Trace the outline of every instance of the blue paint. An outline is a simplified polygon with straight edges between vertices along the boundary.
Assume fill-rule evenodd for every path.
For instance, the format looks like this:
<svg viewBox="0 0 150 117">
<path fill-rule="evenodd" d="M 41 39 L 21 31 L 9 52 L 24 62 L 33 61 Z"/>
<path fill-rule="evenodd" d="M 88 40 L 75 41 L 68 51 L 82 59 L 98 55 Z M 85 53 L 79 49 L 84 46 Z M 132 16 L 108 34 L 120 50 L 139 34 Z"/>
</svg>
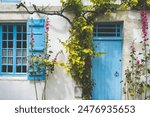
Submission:
<svg viewBox="0 0 150 117">
<path fill-rule="evenodd" d="M 0 25 L 0 54 L 2 57 L 2 27 Z M 0 74 L 2 70 L 2 58 L 0 56 Z"/>
<path fill-rule="evenodd" d="M 93 91 L 92 98 L 98 100 L 116 100 L 121 99 L 122 95 L 122 86 L 120 82 L 122 81 L 122 27 L 121 23 L 118 27 L 118 25 L 114 23 L 112 27 L 109 27 L 109 24 L 106 24 L 105 27 L 101 27 L 102 29 L 105 28 L 109 29 L 110 28 L 114 28 L 116 30 L 116 34 L 112 36 L 108 36 L 108 35 L 98 37 L 97 34 L 100 32 L 95 32 L 96 34 L 94 37 L 94 48 L 96 52 L 103 52 L 107 53 L 103 55 L 102 56 L 93 58 L 92 61 L 92 78 L 95 82 L 96 84 L 94 87 Z M 109 33 L 105 33 L 103 30 L 103 33 L 107 34 Z M 116 29 L 115 28 L 119 28 L 119 30 Z M 107 30 L 105 31 L 109 31 L 109 30 Z M 110 34 L 112 33 L 110 32 L 109 32 Z M 118 33 L 120 33 L 119 36 Z M 113 30 L 110 30 L 111 31 L 113 31 Z M 112 25 L 111 23 L 110 25 Z M 99 26 L 101 26 L 100 24 Z"/>
<path fill-rule="evenodd" d="M 13 66 L 13 73 L 16 73 L 16 61 L 17 61 L 16 58 L 17 58 L 16 53 L 17 47 L 16 49 L 17 36 L 17 30 L 16 25 L 13 25 L 13 30 L 14 28 L 13 33 L 13 63 L 15 66 Z"/>
<path fill-rule="evenodd" d="M 43 58 L 45 55 L 45 50 L 44 52 L 45 44 L 45 30 L 44 26 L 45 24 L 45 20 L 43 19 L 30 19 L 32 20 L 28 20 L 27 27 L 27 32 L 28 36 L 27 34 L 28 40 L 28 56 L 32 55 L 33 54 L 39 56 L 37 55 L 41 54 Z M 44 80 L 45 78 L 45 67 L 43 66 L 41 66 L 41 72 L 36 74 L 37 75 L 32 75 L 33 70 L 32 69 L 31 70 L 29 66 L 28 71 L 28 80 Z M 30 40 L 31 28 L 33 31 L 34 43 L 34 47 L 32 51 L 30 45 L 31 38 Z M 35 68 L 34 70 L 36 70 L 36 65 Z"/>
</svg>

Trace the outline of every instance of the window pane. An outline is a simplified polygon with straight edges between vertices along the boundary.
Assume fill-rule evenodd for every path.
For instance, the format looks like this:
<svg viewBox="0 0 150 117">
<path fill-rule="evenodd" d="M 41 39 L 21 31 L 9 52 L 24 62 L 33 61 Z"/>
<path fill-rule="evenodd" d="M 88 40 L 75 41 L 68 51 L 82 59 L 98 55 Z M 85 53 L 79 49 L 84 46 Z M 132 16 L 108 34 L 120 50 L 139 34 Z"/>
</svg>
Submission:
<svg viewBox="0 0 150 117">
<path fill-rule="evenodd" d="M 8 56 L 13 56 L 13 51 L 14 50 L 10 49 L 8 51 Z"/>
<path fill-rule="evenodd" d="M 2 59 L 2 64 L 6 64 L 7 63 L 7 59 L 8 58 L 4 57 Z"/>
<path fill-rule="evenodd" d="M 8 59 L 8 64 L 13 64 L 13 59 L 14 58 L 10 57 Z"/>
<path fill-rule="evenodd" d="M 21 48 L 21 42 L 17 42 L 17 48 Z"/>
<path fill-rule="evenodd" d="M 103 23 L 101 24 L 99 24 L 95 25 L 94 30 L 94 34 L 93 32 L 94 36 L 105 37 L 111 38 L 114 37 L 119 37 L 122 35 L 119 35 L 120 33 L 121 32 L 120 27 L 122 25 L 118 24 L 114 24 L 106 23 L 108 24 Z M 117 34 L 118 32 L 119 34 Z"/>
<path fill-rule="evenodd" d="M 23 64 L 26 64 L 27 62 L 26 58 L 24 56 L 23 60 Z"/>
<path fill-rule="evenodd" d="M 12 66 L 8 66 L 8 72 L 12 72 L 13 70 L 12 69 L 13 67 Z"/>
<path fill-rule="evenodd" d="M 2 51 L 2 56 L 7 56 L 7 51 L 8 50 L 4 49 Z"/>
<path fill-rule="evenodd" d="M 107 27 L 111 28 L 112 27 L 116 27 L 116 25 L 114 24 L 99 24 L 98 27 Z"/>
<path fill-rule="evenodd" d="M 16 66 L 16 72 L 21 72 L 21 66 Z"/>
<path fill-rule="evenodd" d="M 21 34 L 19 34 L 21 33 L 17 34 L 17 40 L 21 40 Z"/>
<path fill-rule="evenodd" d="M 117 34 L 117 37 L 120 37 L 120 34 Z"/>
<path fill-rule="evenodd" d="M 9 25 L 8 27 L 8 31 L 11 32 L 13 32 L 13 25 Z"/>
<path fill-rule="evenodd" d="M 26 25 L 23 25 L 23 32 L 26 32 Z"/>
<path fill-rule="evenodd" d="M 23 44 L 23 48 L 26 48 L 26 42 L 24 40 Z"/>
<path fill-rule="evenodd" d="M 116 36 L 116 34 L 105 34 L 101 33 L 101 35 L 99 32 L 98 36 L 106 37 L 111 36 Z"/>
<path fill-rule="evenodd" d="M 17 57 L 16 64 L 21 64 L 22 63 L 21 60 L 23 60 L 19 57 L 18 59 Z"/>
<path fill-rule="evenodd" d="M 17 49 L 16 55 L 19 56 L 21 56 L 21 49 Z"/>
<path fill-rule="evenodd" d="M 2 40 L 7 40 L 7 33 L 3 33 L 2 36 Z"/>
<path fill-rule="evenodd" d="M 3 48 L 7 48 L 7 42 L 5 41 L 3 41 L 2 46 Z"/>
<path fill-rule="evenodd" d="M 13 33 L 9 33 L 8 36 L 8 40 L 13 40 Z"/>
<path fill-rule="evenodd" d="M 22 56 L 26 56 L 27 52 L 26 54 L 26 49 L 23 49 L 22 52 Z"/>
<path fill-rule="evenodd" d="M 2 27 L 2 31 L 5 32 L 7 32 L 7 25 L 3 25 Z"/>
<path fill-rule="evenodd" d="M 23 36 L 23 40 L 26 40 L 26 33 L 24 33 Z"/>
<path fill-rule="evenodd" d="M 120 28 L 116 30 L 118 31 L 116 32 L 120 32 Z"/>
<path fill-rule="evenodd" d="M 100 28 L 102 29 L 98 29 L 98 32 L 102 32 L 103 33 L 108 32 L 112 33 L 110 32 L 116 32 L 116 29 L 114 28 L 110 29 L 112 28 L 107 28 L 109 29 L 105 28 L 107 29 Z"/>
<path fill-rule="evenodd" d="M 24 72 L 28 71 L 26 70 L 26 66 L 23 66 L 22 68 L 22 72 L 26 73 Z"/>
<path fill-rule="evenodd" d="M 8 44 L 8 48 L 13 48 L 13 41 L 9 41 Z"/>
<path fill-rule="evenodd" d="M 7 72 L 7 67 L 8 66 L 4 65 L 2 67 L 2 72 Z"/>
<path fill-rule="evenodd" d="M 17 28 L 17 32 L 21 32 L 21 25 L 18 25 Z"/>
</svg>

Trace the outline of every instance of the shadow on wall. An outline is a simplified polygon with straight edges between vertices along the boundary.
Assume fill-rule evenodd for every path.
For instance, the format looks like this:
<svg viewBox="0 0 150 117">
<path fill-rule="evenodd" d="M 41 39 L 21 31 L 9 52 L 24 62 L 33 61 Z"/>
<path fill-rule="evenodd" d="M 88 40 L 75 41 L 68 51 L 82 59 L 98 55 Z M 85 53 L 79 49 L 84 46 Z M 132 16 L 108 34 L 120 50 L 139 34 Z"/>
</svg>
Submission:
<svg viewBox="0 0 150 117">
<path fill-rule="evenodd" d="M 47 85 L 46 94 L 47 100 L 71 100 L 75 99 L 74 92 L 75 83 L 72 79 L 68 74 L 66 74 L 64 69 L 59 67 L 55 67 L 55 69 L 54 73 L 49 75 L 49 80 L 48 78 Z"/>
</svg>

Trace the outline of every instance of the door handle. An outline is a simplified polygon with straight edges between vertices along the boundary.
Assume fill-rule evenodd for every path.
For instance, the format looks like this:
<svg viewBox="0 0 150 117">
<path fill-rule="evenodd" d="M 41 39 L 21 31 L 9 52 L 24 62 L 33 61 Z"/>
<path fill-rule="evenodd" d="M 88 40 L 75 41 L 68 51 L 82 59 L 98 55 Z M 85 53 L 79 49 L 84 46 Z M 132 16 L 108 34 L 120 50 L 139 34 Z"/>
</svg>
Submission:
<svg viewBox="0 0 150 117">
<path fill-rule="evenodd" d="M 116 71 L 114 75 L 116 77 L 120 76 L 118 75 L 120 74 Z"/>
</svg>

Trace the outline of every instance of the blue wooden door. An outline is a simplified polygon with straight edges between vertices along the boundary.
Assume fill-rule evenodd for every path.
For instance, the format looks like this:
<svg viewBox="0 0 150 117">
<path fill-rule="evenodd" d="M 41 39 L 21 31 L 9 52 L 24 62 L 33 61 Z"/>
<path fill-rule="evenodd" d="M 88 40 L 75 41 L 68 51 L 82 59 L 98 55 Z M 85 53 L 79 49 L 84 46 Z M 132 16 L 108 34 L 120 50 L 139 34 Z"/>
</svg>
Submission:
<svg viewBox="0 0 150 117">
<path fill-rule="evenodd" d="M 105 54 L 99 57 L 94 57 L 92 60 L 92 77 L 95 83 L 93 90 L 92 98 L 98 100 L 114 100 L 121 99 L 122 95 L 122 87 L 121 83 L 122 77 L 122 39 L 121 32 L 122 28 L 120 24 L 118 27 L 118 25 L 114 24 L 113 25 L 109 27 L 110 23 L 106 25 L 99 26 L 100 27 L 106 31 L 101 33 L 101 34 L 104 33 L 112 34 L 114 33 L 115 35 L 110 35 L 110 36 L 106 34 L 105 36 L 103 35 L 98 34 L 95 36 L 94 37 L 94 48 L 96 52 L 105 52 Z M 119 30 L 117 31 L 116 32 L 117 25 Z M 115 31 L 111 30 L 113 27 L 115 30 Z M 100 33 L 100 31 L 96 33 Z M 117 33 L 118 34 L 120 35 L 117 36 Z M 103 27 L 105 26 L 105 28 Z"/>
</svg>

